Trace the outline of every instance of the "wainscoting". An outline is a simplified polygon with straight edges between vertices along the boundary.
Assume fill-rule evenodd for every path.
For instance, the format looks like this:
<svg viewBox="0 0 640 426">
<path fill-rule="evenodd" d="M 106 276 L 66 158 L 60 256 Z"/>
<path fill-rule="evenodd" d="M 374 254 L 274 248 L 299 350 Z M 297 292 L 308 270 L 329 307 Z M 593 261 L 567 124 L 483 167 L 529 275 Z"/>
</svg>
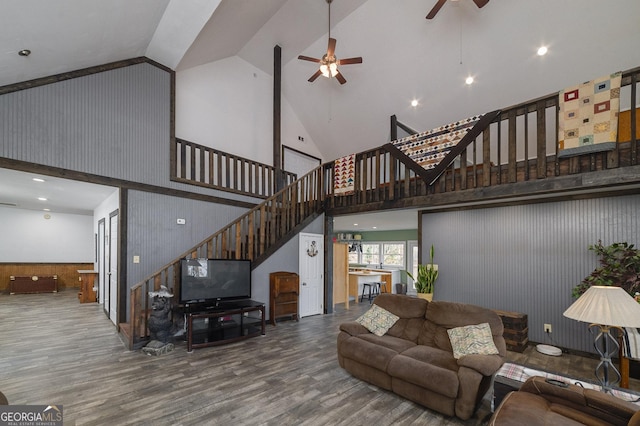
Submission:
<svg viewBox="0 0 640 426">
<path fill-rule="evenodd" d="M 61 290 L 80 287 L 78 270 L 91 270 L 95 267 L 93 263 L 0 263 L 0 292 L 8 292 L 9 284 L 11 276 L 47 276 L 58 275 L 58 290 Z"/>
</svg>

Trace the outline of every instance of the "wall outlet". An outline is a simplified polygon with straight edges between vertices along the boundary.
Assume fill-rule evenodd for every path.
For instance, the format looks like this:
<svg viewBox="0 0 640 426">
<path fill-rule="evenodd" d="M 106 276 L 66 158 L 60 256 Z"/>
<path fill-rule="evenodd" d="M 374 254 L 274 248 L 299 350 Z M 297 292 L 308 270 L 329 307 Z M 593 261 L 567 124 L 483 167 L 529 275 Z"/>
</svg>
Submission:
<svg viewBox="0 0 640 426">
<path fill-rule="evenodd" d="M 544 324 L 544 332 L 547 333 L 552 333 L 552 328 L 551 324 Z"/>
</svg>

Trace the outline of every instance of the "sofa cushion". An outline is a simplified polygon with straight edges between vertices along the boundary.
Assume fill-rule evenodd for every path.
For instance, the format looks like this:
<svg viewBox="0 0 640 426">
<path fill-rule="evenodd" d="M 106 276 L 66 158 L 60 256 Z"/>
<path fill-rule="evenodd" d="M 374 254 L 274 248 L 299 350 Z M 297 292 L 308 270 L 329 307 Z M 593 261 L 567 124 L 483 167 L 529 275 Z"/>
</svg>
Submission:
<svg viewBox="0 0 640 426">
<path fill-rule="evenodd" d="M 433 391 L 450 398 L 456 398 L 458 394 L 459 382 L 457 373 L 458 367 L 456 362 L 451 353 L 435 348 L 418 345 L 403 352 L 394 357 L 389 364 L 387 371 L 391 376 L 416 385 Z"/>
<path fill-rule="evenodd" d="M 352 336 L 346 339 L 341 339 L 339 343 L 339 351 L 341 356 L 385 372 L 389 363 L 394 356 L 398 355 L 397 351 L 373 342 L 357 337 Z"/>
<path fill-rule="evenodd" d="M 467 355 L 477 354 L 482 355 L 489 355 L 498 354 L 498 350 L 494 343 L 490 328 L 488 323 L 464 326 L 453 328 L 448 330 L 448 334 L 450 339 L 454 358 L 459 359 Z"/>
<path fill-rule="evenodd" d="M 413 342 L 386 334 L 382 336 L 377 336 L 371 333 L 366 334 L 358 335 L 358 339 L 359 338 L 371 343 L 386 347 L 395 351 L 399 353 L 417 345 Z"/>
<path fill-rule="evenodd" d="M 377 336 L 381 336 L 385 334 L 389 328 L 391 328 L 399 318 L 398 316 L 390 312 L 379 306 L 374 304 L 372 307 L 355 321 L 359 323 Z"/>
<path fill-rule="evenodd" d="M 387 331 L 387 335 L 402 338 L 417 343 L 418 337 L 421 332 L 427 306 L 428 302 L 425 300 L 404 295 L 384 293 L 374 299 L 373 303 L 398 316 L 398 321 Z"/>
<path fill-rule="evenodd" d="M 449 329 L 473 324 L 488 323 L 490 327 L 495 344 L 500 356 L 506 356 L 506 347 L 503 336 L 504 329 L 501 318 L 494 312 L 490 310 L 479 306 L 467 304 L 442 301 L 429 302 L 426 312 L 426 320 L 417 342 L 419 344 L 437 347 L 444 350 L 453 351 L 447 331 Z"/>
</svg>

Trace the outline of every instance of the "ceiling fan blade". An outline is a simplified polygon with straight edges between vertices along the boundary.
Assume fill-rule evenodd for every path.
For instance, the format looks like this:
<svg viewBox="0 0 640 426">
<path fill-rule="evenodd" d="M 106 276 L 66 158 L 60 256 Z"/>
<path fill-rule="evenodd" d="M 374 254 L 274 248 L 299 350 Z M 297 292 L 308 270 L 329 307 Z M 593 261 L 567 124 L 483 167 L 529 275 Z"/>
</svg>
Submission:
<svg viewBox="0 0 640 426">
<path fill-rule="evenodd" d="M 336 39 L 332 38 L 329 38 L 327 53 L 327 57 L 335 56 L 334 55 L 336 43 Z"/>
<path fill-rule="evenodd" d="M 306 56 L 302 55 L 300 55 L 299 54 L 298 59 L 303 60 L 319 63 L 322 61 L 319 59 Z"/>
<path fill-rule="evenodd" d="M 340 83 L 341 84 L 345 84 L 346 82 L 346 80 L 342 74 L 341 74 L 338 70 L 335 76 L 335 77 Z"/>
<path fill-rule="evenodd" d="M 308 80 L 309 82 L 313 82 L 323 73 L 319 70 L 311 76 Z"/>
<path fill-rule="evenodd" d="M 362 57 L 353 57 L 355 58 L 350 58 L 342 59 L 337 61 L 337 65 L 342 65 L 355 64 L 362 63 Z"/>
<path fill-rule="evenodd" d="M 426 17 L 426 19 L 433 19 L 438 12 L 445 3 L 448 0 L 438 0 L 437 2 L 431 10 Z"/>
<path fill-rule="evenodd" d="M 473 0 L 475 4 L 476 4 L 478 8 L 481 8 L 485 6 L 489 1 L 490 0 Z"/>
</svg>

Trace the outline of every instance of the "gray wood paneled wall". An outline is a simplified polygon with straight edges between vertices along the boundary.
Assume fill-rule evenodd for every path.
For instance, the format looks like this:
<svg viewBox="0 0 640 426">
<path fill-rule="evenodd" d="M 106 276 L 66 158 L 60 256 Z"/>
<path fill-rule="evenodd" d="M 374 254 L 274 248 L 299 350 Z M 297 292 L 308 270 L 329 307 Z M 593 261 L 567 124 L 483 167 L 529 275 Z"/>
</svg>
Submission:
<svg viewBox="0 0 640 426">
<path fill-rule="evenodd" d="M 601 239 L 605 245 L 624 241 L 638 245 L 640 233 L 640 195 L 631 195 L 459 211 L 429 213 L 422 215 L 422 262 L 428 262 L 428 248 L 433 243 L 436 249 L 435 262 L 439 265 L 440 275 L 435 290 L 434 299 L 471 303 L 495 309 L 525 313 L 529 316 L 529 340 L 586 352 L 593 352 L 593 341 L 586 324 L 565 318 L 562 314 L 573 302 L 570 290 L 598 266 L 598 257 L 587 248 Z M 552 335 L 544 334 L 543 323 L 552 323 Z"/>
<path fill-rule="evenodd" d="M 171 105 L 171 73 L 147 62 L 0 95 L 0 157 L 22 161 L 136 183 L 152 185 L 161 191 L 166 188 L 242 201 L 257 202 L 249 197 L 187 185 L 170 181 Z M 244 212 L 244 208 L 179 198 L 173 196 L 129 190 L 127 196 L 126 246 L 120 262 L 126 272 L 126 283 L 121 283 L 121 292 L 145 277 L 236 218 Z M 176 218 L 185 218 L 188 223 L 184 226 L 176 224 Z M 140 264 L 132 264 L 133 254 L 141 257 Z"/>
</svg>

